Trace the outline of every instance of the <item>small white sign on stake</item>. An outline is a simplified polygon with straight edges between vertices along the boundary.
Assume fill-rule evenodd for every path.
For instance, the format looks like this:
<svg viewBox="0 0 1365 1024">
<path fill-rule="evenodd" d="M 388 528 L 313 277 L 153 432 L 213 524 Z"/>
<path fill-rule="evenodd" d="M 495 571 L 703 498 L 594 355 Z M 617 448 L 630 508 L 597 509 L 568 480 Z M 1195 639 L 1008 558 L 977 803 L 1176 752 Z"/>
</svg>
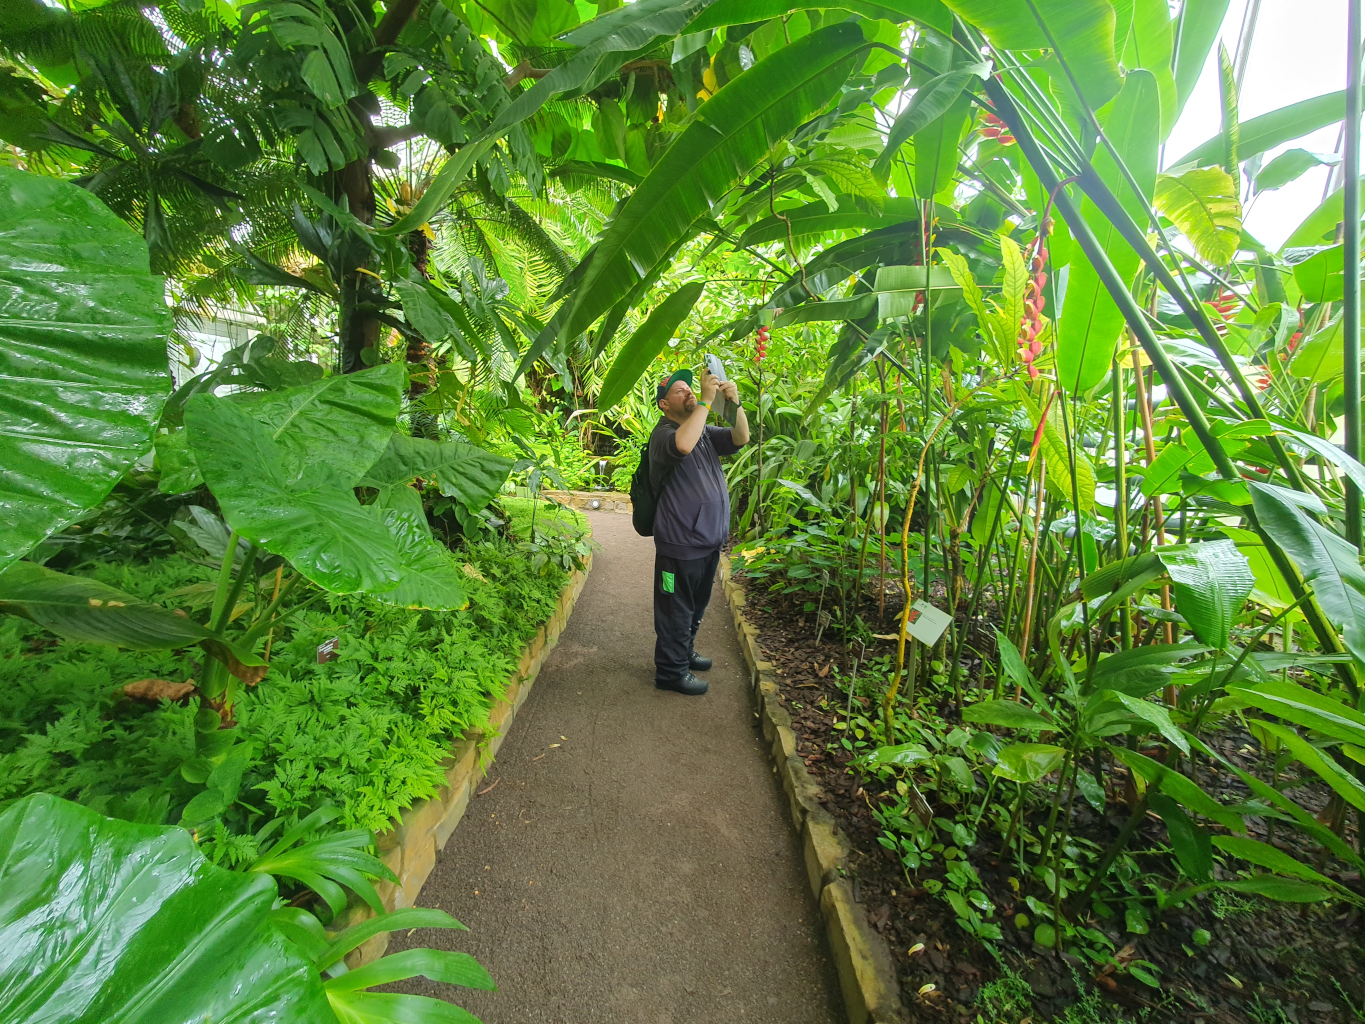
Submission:
<svg viewBox="0 0 1365 1024">
<path fill-rule="evenodd" d="M 935 644 L 952 621 L 952 617 L 926 601 L 920 600 L 912 604 L 908 617 L 907 634 L 929 647 Z"/>
</svg>

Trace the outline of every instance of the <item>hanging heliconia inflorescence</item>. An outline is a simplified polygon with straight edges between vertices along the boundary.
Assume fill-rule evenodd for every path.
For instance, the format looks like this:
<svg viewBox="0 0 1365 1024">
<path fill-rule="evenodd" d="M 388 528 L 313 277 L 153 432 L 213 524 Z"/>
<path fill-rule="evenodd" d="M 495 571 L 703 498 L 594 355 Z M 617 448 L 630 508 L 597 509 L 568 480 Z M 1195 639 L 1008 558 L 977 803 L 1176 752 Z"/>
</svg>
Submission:
<svg viewBox="0 0 1365 1024">
<path fill-rule="evenodd" d="M 766 359 L 769 336 L 769 329 L 767 325 L 763 325 L 758 328 L 757 333 L 758 339 L 756 355 L 754 359 L 756 364 L 760 364 Z"/>
<path fill-rule="evenodd" d="M 1038 379 L 1039 373 L 1033 362 L 1041 352 L 1042 312 L 1044 305 L 1043 289 L 1047 279 L 1046 265 L 1048 254 L 1045 239 L 1052 222 L 1049 217 L 1034 242 L 1036 249 L 1029 268 L 1031 276 L 1025 294 L 1024 312 L 1017 343 L 1026 350 L 1021 353 L 1022 360 L 1028 367 L 1030 379 Z"/>
</svg>

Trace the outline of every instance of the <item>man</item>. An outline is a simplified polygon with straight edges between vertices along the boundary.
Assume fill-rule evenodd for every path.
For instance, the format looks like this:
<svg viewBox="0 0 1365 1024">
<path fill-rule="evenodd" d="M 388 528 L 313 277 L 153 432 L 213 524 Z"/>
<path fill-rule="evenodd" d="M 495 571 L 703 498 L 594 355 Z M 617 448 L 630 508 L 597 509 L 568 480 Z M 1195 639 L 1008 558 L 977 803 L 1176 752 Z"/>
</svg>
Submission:
<svg viewBox="0 0 1365 1024">
<path fill-rule="evenodd" d="M 710 669 L 712 661 L 695 653 L 694 640 L 710 597 L 719 557 L 719 550 L 729 534 L 730 506 L 728 492 L 719 457 L 735 454 L 750 439 L 749 427 L 734 382 L 722 382 L 710 372 L 702 373 L 700 402 L 693 391 L 693 372 L 683 368 L 657 387 L 657 403 L 662 417 L 652 432 L 648 450 L 650 482 L 656 493 L 671 469 L 672 473 L 658 501 L 654 529 L 656 549 L 654 596 L 656 687 L 691 695 L 705 694 L 709 685 L 693 673 Z M 737 407 L 734 428 L 705 425 L 717 392 Z"/>
</svg>

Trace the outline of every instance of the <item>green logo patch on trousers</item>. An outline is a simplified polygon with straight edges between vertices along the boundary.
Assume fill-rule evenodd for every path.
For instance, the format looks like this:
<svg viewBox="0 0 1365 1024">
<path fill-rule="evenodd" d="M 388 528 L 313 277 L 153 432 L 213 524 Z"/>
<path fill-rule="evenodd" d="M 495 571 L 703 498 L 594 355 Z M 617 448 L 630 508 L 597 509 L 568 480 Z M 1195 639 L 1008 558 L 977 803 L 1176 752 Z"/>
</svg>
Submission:
<svg viewBox="0 0 1365 1024">
<path fill-rule="evenodd" d="M 664 593 L 674 593 L 675 587 L 675 577 L 673 572 L 661 571 L 662 589 Z"/>
</svg>

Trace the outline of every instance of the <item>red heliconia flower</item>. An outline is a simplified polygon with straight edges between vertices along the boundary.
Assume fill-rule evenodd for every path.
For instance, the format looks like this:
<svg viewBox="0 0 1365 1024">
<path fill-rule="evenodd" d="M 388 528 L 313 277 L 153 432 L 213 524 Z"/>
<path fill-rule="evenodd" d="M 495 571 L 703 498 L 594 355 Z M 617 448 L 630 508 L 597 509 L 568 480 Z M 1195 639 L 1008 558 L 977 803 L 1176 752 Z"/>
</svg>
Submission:
<svg viewBox="0 0 1365 1024">
<path fill-rule="evenodd" d="M 1287 344 L 1287 348 L 1290 353 L 1294 352 L 1302 338 L 1302 331 L 1293 333 Z"/>
<path fill-rule="evenodd" d="M 756 364 L 760 364 L 766 359 L 769 336 L 769 328 L 766 326 L 760 326 L 757 332 L 758 338 L 756 354 L 754 360 Z"/>
<path fill-rule="evenodd" d="M 1030 264 L 1030 279 L 1026 289 L 1024 303 L 1024 315 L 1021 321 L 1017 344 L 1026 349 L 1021 353 L 1021 360 L 1027 365 L 1030 379 L 1038 379 L 1039 372 L 1033 363 L 1042 350 L 1040 335 L 1043 327 L 1042 312 L 1045 302 L 1043 290 L 1048 277 L 1045 268 L 1048 255 L 1045 240 L 1046 234 L 1051 225 L 1050 220 L 1044 223 L 1042 232 L 1035 238 L 1036 252 Z"/>
<path fill-rule="evenodd" d="M 999 141 L 1003 145 L 1010 145 L 1015 144 L 1016 140 L 1010 133 L 1007 125 L 992 113 L 986 112 L 983 116 L 984 123 L 977 130 L 983 138 Z"/>
</svg>

